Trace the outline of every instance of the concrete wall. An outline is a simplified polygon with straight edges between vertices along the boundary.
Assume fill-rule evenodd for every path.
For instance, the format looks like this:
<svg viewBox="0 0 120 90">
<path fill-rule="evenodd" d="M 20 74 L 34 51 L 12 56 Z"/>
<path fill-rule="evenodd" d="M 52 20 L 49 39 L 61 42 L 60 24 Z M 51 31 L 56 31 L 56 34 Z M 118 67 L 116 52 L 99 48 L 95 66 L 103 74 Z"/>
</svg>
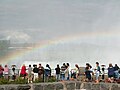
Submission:
<svg viewBox="0 0 120 90">
<path fill-rule="evenodd" d="M 75 81 L 69 81 L 65 82 L 61 82 L 47 83 L 43 83 L 31 84 L 27 85 L 29 84 L 23 85 L 0 85 L 0 90 L 120 90 L 120 84 L 110 83 L 102 83 L 98 84 L 92 83 L 81 82 Z"/>
</svg>

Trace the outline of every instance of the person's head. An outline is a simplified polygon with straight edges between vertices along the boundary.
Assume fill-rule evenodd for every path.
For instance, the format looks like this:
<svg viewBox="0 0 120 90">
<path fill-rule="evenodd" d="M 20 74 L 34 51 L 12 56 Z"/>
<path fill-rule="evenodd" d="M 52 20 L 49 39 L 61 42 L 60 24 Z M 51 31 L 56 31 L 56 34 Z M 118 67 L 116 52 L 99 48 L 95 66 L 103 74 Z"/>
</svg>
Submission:
<svg viewBox="0 0 120 90">
<path fill-rule="evenodd" d="M 86 70 L 89 70 L 89 67 L 86 67 Z"/>
<path fill-rule="evenodd" d="M 112 62 L 111 64 L 110 62 L 109 67 L 113 67 Z"/>
<path fill-rule="evenodd" d="M 88 63 L 86 63 L 86 67 L 89 67 L 91 65 Z"/>
<path fill-rule="evenodd" d="M 64 62 L 63 65 L 64 66 L 66 66 Z"/>
<path fill-rule="evenodd" d="M 96 62 L 96 66 L 99 66 L 99 64 L 100 63 Z"/>
<path fill-rule="evenodd" d="M 37 68 L 37 65 L 35 65 L 35 68 Z"/>
<path fill-rule="evenodd" d="M 116 67 L 119 65 L 115 64 Z"/>
<path fill-rule="evenodd" d="M 7 67 L 7 65 L 4 66 Z"/>
<path fill-rule="evenodd" d="M 69 68 L 69 63 L 67 63 L 66 64 Z"/>
<path fill-rule="evenodd" d="M 31 67 L 31 65 L 28 66 Z"/>
<path fill-rule="evenodd" d="M 59 64 L 57 64 L 57 68 L 59 68 Z"/>
<path fill-rule="evenodd" d="M 74 66 L 78 68 L 79 67 L 78 64 L 74 64 L 76 65 Z"/>
<path fill-rule="evenodd" d="M 41 66 L 41 64 L 38 65 Z"/>
<path fill-rule="evenodd" d="M 36 65 L 35 63 L 33 66 L 34 68 L 38 66 Z"/>
<path fill-rule="evenodd" d="M 16 66 L 17 65 L 12 65 L 12 68 L 15 68 Z"/>
<path fill-rule="evenodd" d="M 46 67 L 49 67 L 49 64 L 46 64 Z"/>
</svg>

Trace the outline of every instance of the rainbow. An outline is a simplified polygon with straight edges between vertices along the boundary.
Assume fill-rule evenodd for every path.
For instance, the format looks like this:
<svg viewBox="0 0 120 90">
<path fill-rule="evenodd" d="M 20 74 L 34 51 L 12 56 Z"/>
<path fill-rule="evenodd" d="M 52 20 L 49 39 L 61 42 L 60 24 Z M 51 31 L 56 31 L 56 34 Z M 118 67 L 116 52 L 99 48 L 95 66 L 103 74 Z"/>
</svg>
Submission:
<svg viewBox="0 0 120 90">
<path fill-rule="evenodd" d="M 32 47 L 32 48 L 19 51 L 14 51 L 8 54 L 4 57 L 0 57 L 0 62 L 6 64 L 4 63 L 8 63 L 8 62 L 16 60 L 24 56 L 25 55 L 29 54 L 39 49 L 49 48 L 47 47 L 52 46 L 63 43 L 65 44 L 66 43 L 72 43 L 76 40 L 79 41 L 83 39 L 90 39 L 90 40 L 98 38 L 111 38 L 109 39 L 116 37 L 120 37 L 120 32 L 116 32 L 112 31 L 110 32 L 90 32 L 84 33 L 86 32 L 82 33 L 81 33 L 73 35 L 65 36 L 52 40 L 42 42 L 38 43 Z"/>
</svg>

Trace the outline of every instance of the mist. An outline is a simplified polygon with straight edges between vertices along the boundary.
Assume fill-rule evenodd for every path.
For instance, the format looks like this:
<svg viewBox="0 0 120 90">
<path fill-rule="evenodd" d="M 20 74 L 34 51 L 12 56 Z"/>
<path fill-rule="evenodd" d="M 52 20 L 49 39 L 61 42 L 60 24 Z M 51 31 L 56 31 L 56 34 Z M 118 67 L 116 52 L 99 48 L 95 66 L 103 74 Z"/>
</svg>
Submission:
<svg viewBox="0 0 120 90">
<path fill-rule="evenodd" d="M 18 1 L 14 0 L 1 0 L 0 3 L 0 40 L 10 40 L 10 44 L 12 45 L 14 44 L 18 45 L 25 44 L 35 44 L 45 42 L 45 44 L 49 44 L 49 42 L 55 41 L 59 40 L 58 44 L 53 44 L 48 47 L 41 50 L 41 49 L 38 50 L 20 58 L 9 62 L 12 64 L 17 64 L 22 63 L 27 60 L 27 61 L 31 60 L 44 61 L 50 62 L 52 60 L 53 62 L 57 61 L 56 63 L 68 62 L 73 63 L 79 63 L 79 65 L 85 65 L 86 62 L 89 62 L 93 64 L 93 66 L 96 61 L 98 61 L 102 64 L 106 64 L 113 63 L 113 64 L 118 63 L 120 59 L 120 54 L 119 56 L 120 50 L 120 15 L 120 1 L 118 0 L 112 1 L 114 0 L 99 0 L 101 1 L 93 0 L 53 0 L 22 0 Z M 63 37 L 67 37 L 68 39 L 67 38 L 64 42 Z M 77 36 L 77 38 L 73 38 Z"/>
</svg>

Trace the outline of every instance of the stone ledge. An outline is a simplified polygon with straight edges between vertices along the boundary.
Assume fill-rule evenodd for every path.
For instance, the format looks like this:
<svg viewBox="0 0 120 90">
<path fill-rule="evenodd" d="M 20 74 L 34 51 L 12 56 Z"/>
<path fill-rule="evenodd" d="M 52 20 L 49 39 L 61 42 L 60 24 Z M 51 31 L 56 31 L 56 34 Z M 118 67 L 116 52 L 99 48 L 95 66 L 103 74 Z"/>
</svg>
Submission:
<svg viewBox="0 0 120 90">
<path fill-rule="evenodd" d="M 49 83 L 33 84 L 33 88 L 34 86 L 33 90 L 120 90 L 120 85 L 119 84 L 111 83 L 99 83 L 99 84 L 87 82 L 72 81 L 64 81 L 66 82 L 61 82 Z"/>
<path fill-rule="evenodd" d="M 27 85 L 14 85 L 10 84 L 8 85 L 0 85 L 0 90 L 29 90 L 31 87 L 30 86 L 26 84 Z"/>
<path fill-rule="evenodd" d="M 120 84 L 112 83 L 101 83 L 97 84 L 90 82 L 86 82 L 72 81 L 65 81 L 63 82 L 46 83 L 42 83 L 28 84 L 20 85 L 22 84 L 12 85 L 13 84 L 5 85 L 0 85 L 0 90 L 120 90 Z"/>
</svg>

